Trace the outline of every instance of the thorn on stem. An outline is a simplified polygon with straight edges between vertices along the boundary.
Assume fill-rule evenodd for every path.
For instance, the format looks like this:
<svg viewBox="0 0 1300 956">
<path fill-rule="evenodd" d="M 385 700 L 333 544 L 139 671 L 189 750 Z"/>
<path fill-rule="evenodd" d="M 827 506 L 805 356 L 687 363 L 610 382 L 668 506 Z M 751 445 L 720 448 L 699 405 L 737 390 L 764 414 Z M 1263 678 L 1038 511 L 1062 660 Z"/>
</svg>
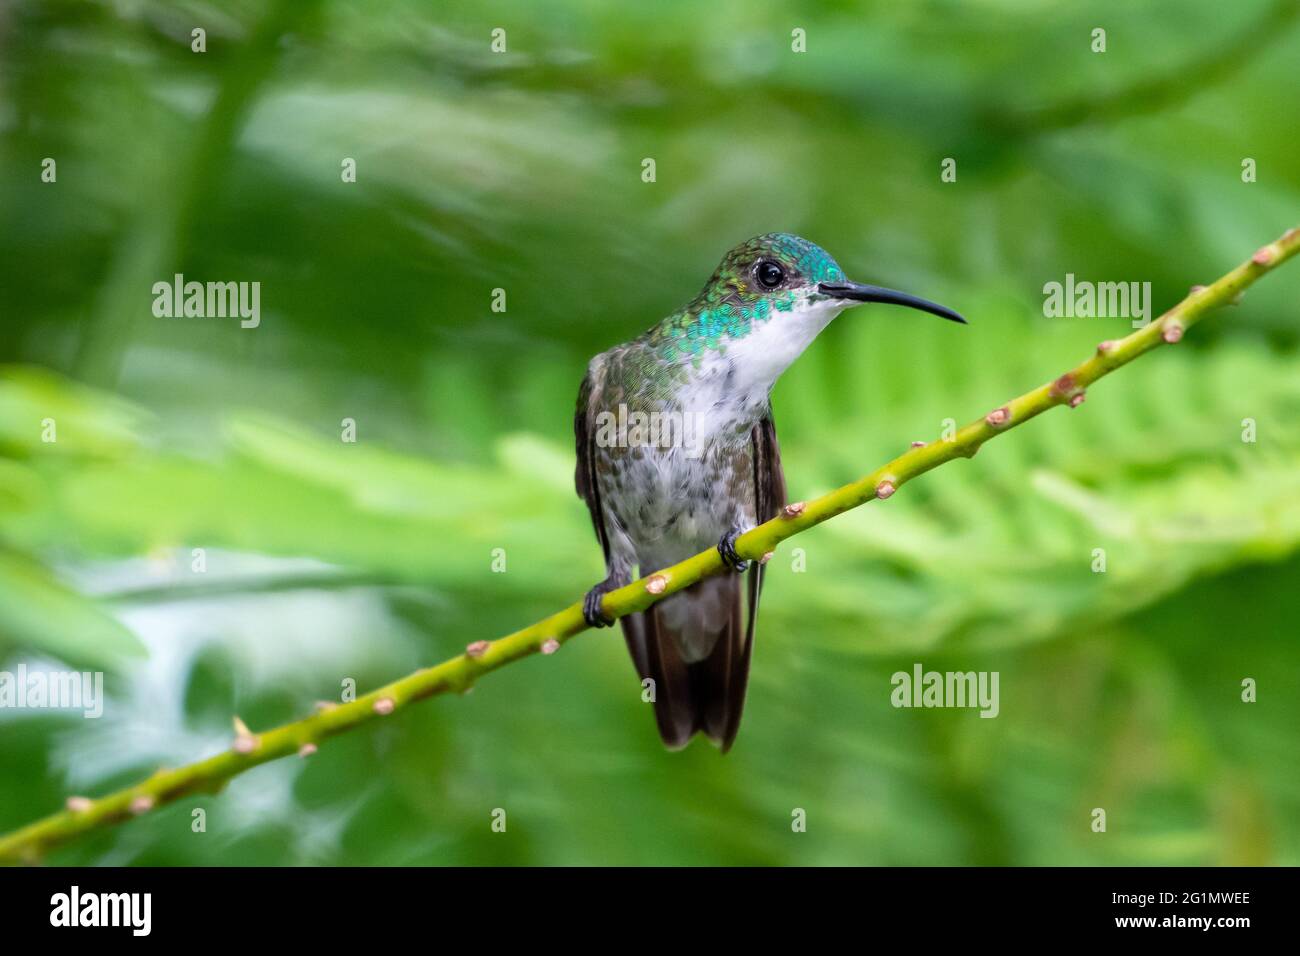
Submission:
<svg viewBox="0 0 1300 956">
<path fill-rule="evenodd" d="M 384 697 L 376 700 L 373 705 L 373 711 L 377 714 L 384 716 L 391 714 L 395 709 L 395 702 L 392 698 Z"/>
<path fill-rule="evenodd" d="M 134 815 L 138 816 L 148 812 L 154 808 L 156 804 L 155 798 L 151 795 L 139 795 L 131 800 L 129 806 L 130 812 Z"/>
<path fill-rule="evenodd" d="M 232 721 L 235 734 L 235 739 L 232 747 L 235 752 L 242 754 L 252 753 L 258 747 L 258 739 L 247 726 L 238 715 L 234 715 Z"/>
<path fill-rule="evenodd" d="M 490 642 L 486 640 L 481 640 L 470 643 L 467 647 L 465 652 L 467 656 L 473 659 L 477 659 L 482 658 L 490 646 Z"/>
<path fill-rule="evenodd" d="M 1204 285 L 1199 284 L 1195 284 L 1190 287 L 1189 295 L 1194 295 L 1208 288 Z"/>
<path fill-rule="evenodd" d="M 806 503 L 801 501 L 785 505 L 782 512 L 783 516 L 787 518 L 793 518 L 802 514 L 806 507 Z"/>
<path fill-rule="evenodd" d="M 667 577 L 662 574 L 656 573 L 649 578 L 645 585 L 645 589 L 648 593 L 657 595 L 663 593 L 667 585 L 668 581 Z"/>
<path fill-rule="evenodd" d="M 763 554 L 759 561 L 760 564 L 767 564 L 774 556 L 774 551 L 768 551 Z"/>
<path fill-rule="evenodd" d="M 1105 354 L 1113 350 L 1116 344 L 1113 340 L 1104 340 L 1097 345 L 1097 352 L 1100 354 Z"/>
<path fill-rule="evenodd" d="M 909 444 L 911 448 L 916 448 L 925 447 L 927 443 L 924 441 L 913 441 Z"/>
<path fill-rule="evenodd" d="M 306 758 L 312 756 L 317 752 L 318 748 L 316 744 L 312 742 L 305 742 L 298 748 L 297 755 L 301 758 Z"/>
<path fill-rule="evenodd" d="M 1275 254 L 1271 246 L 1264 246 L 1255 252 L 1251 261 L 1255 264 L 1262 266 L 1270 265 L 1274 260 Z"/>
<path fill-rule="evenodd" d="M 896 490 L 894 483 L 889 480 L 883 480 L 875 487 L 875 494 L 878 499 L 883 500 L 888 498 L 894 494 Z"/>
<path fill-rule="evenodd" d="M 559 649 L 560 645 L 558 640 L 552 637 L 544 641 L 540 647 L 540 652 L 545 655 L 549 655 L 553 654 Z"/>
<path fill-rule="evenodd" d="M 1074 377 L 1071 373 L 1066 373 L 1053 382 L 1051 389 L 1052 392 L 1061 397 L 1069 396 L 1076 389 Z"/>
<path fill-rule="evenodd" d="M 1162 332 L 1162 338 L 1166 343 L 1173 344 L 1179 342 L 1183 336 L 1184 328 L 1179 322 L 1169 322 L 1165 326 Z"/>
<path fill-rule="evenodd" d="M 1068 402 L 1069 407 L 1076 408 L 1085 401 L 1085 391 L 1081 390 L 1071 396 Z"/>
<path fill-rule="evenodd" d="M 316 701 L 314 705 L 314 710 L 318 713 L 323 713 L 334 709 L 337 705 L 336 703 L 329 701 Z"/>
<path fill-rule="evenodd" d="M 1010 420 L 1011 416 L 1010 409 L 1004 406 L 989 413 L 985 418 L 986 423 L 993 427 L 999 427 L 1006 424 Z"/>
<path fill-rule="evenodd" d="M 76 813 L 84 812 L 92 808 L 92 802 L 88 797 L 77 795 L 67 797 L 65 804 L 67 810 Z"/>
</svg>

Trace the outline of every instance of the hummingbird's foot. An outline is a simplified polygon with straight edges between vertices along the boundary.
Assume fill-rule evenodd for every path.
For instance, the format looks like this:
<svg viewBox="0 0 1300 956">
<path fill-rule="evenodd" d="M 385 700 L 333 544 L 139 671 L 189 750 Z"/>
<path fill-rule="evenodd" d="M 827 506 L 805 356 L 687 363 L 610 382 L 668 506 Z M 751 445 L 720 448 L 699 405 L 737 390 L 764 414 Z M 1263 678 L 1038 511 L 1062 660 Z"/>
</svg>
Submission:
<svg viewBox="0 0 1300 956">
<path fill-rule="evenodd" d="M 742 532 L 740 528 L 734 528 L 722 536 L 717 546 L 719 552 L 725 565 L 737 573 L 746 572 L 751 562 L 740 557 L 735 548 L 735 542 Z"/>
<path fill-rule="evenodd" d="M 590 589 L 586 594 L 583 601 L 583 617 L 589 627 L 600 628 L 611 626 L 615 619 L 605 616 L 601 609 L 601 603 L 604 595 L 612 589 L 608 580 L 601 582 Z"/>
</svg>

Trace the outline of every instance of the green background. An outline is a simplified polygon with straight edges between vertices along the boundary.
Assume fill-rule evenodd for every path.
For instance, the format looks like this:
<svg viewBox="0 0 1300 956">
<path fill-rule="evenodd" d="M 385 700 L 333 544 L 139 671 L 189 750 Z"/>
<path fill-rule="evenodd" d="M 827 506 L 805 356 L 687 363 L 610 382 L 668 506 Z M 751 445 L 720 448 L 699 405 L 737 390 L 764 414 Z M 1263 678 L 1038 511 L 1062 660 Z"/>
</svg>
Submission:
<svg viewBox="0 0 1300 956">
<path fill-rule="evenodd" d="M 760 231 L 794 231 L 824 245 L 854 279 L 909 290 L 963 311 L 968 329 L 889 307 L 861 308 L 836 321 L 781 380 L 773 395 L 791 496 L 804 499 L 859 477 L 906 448 L 1061 373 L 1129 321 L 1043 316 L 1046 281 L 1150 281 L 1156 314 L 1299 223 L 1297 3 L 815 2 L 473 2 L 87 3 L 19 0 L 4 8 L 0 62 L 0 663 L 107 671 L 106 716 L 0 711 L 0 830 L 227 746 L 234 713 L 256 730 L 302 715 L 351 677 L 364 690 L 566 606 L 603 575 L 599 550 L 572 484 L 572 402 L 589 356 L 633 336 L 693 296 L 728 247 Z M 597 632 L 486 677 L 471 696 L 435 700 L 235 780 L 221 795 L 187 800 L 54 853 L 54 863 L 224 864 L 1297 864 L 1300 860 L 1300 555 L 1300 266 L 1286 266 L 1185 339 L 1098 384 L 1080 409 L 1055 412 L 900 491 L 788 542 L 771 563 L 742 734 L 725 759 L 704 742 L 666 754 L 617 632 Z M 890 674 L 914 665 L 1001 673 L 1001 715 L 890 707 Z M 150 287 L 179 271 L 189 279 L 261 282 L 261 327 L 243 330 L 234 319 L 155 319 Z M 1241 702 L 1242 679 L 1258 680 L 1258 703 Z M 190 51 L 193 27 L 207 29 L 207 53 Z M 207 810 L 207 833 L 190 832 L 193 808 Z M 357 160 L 357 183 L 341 182 L 342 158 Z M 57 160 L 57 183 L 40 182 L 44 157 Z M 507 810 L 507 833 L 491 832 L 492 809 Z M 806 29 L 807 53 L 791 52 L 792 29 Z M 340 441 L 342 419 L 355 419 L 358 442 Z M 492 289 L 506 289 L 507 311 L 490 311 Z"/>
</svg>

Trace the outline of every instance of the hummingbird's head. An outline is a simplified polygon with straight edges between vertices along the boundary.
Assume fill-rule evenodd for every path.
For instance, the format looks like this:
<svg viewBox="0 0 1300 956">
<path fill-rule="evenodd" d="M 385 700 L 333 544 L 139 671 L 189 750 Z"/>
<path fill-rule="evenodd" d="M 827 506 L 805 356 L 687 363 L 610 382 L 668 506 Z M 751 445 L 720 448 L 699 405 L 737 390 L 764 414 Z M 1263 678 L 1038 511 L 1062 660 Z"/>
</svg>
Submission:
<svg viewBox="0 0 1300 956">
<path fill-rule="evenodd" d="M 840 309 L 867 302 L 898 304 L 925 311 L 964 324 L 965 320 L 950 309 L 902 292 L 849 281 L 838 264 L 825 250 L 808 240 L 786 233 L 769 233 L 743 242 L 728 252 L 698 298 L 711 306 L 728 302 L 733 305 L 768 312 L 795 312 L 823 304 L 836 306 Z"/>
<path fill-rule="evenodd" d="M 808 240 L 786 233 L 770 233 L 742 242 L 727 253 L 703 289 L 685 309 L 666 320 L 655 332 L 667 358 L 699 361 L 707 351 L 725 351 L 752 369 L 760 378 L 770 375 L 772 382 L 835 316 L 846 308 L 869 302 L 903 305 L 964 323 L 964 319 L 954 311 L 908 294 L 848 280 L 835 260 L 824 250 Z"/>
<path fill-rule="evenodd" d="M 821 283 L 843 282 L 845 278 L 839 266 L 827 252 L 809 241 L 787 233 L 769 233 L 742 242 L 727 253 L 692 305 L 701 310 L 718 310 L 746 319 L 766 320 L 774 313 L 795 311 L 796 307 L 809 301 L 825 298 L 818 290 Z"/>
</svg>

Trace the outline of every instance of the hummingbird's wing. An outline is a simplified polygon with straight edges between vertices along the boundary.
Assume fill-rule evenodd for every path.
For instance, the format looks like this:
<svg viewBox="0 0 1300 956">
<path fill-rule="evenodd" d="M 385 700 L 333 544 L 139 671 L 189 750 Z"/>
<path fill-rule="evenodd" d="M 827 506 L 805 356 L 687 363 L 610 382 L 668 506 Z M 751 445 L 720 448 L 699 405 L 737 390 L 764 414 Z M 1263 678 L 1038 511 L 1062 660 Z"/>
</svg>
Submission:
<svg viewBox="0 0 1300 956">
<path fill-rule="evenodd" d="M 751 436 L 753 444 L 756 497 L 756 516 L 760 523 L 776 517 L 786 503 L 787 492 L 780 457 L 780 452 L 770 408 L 768 414 L 754 428 Z"/>
<path fill-rule="evenodd" d="M 763 523 L 777 516 L 786 504 L 787 492 L 774 423 L 769 409 L 768 415 L 755 426 L 752 433 L 756 495 L 755 512 L 757 523 Z M 748 613 L 746 627 L 746 668 L 753 639 L 764 566 L 761 562 L 754 562 L 749 572 L 748 589 Z"/>
<path fill-rule="evenodd" d="M 720 732 L 716 736 L 724 753 L 730 748 L 738 731 L 744 705 L 764 568 L 761 562 L 751 562 L 747 577 L 747 609 L 742 642 L 739 631 L 739 620 L 735 621 L 728 635 L 736 645 L 717 655 L 712 706 L 705 710 L 720 709 L 722 718 Z M 774 423 L 770 411 L 752 430 L 751 437 L 754 474 L 755 508 L 754 512 L 757 523 L 762 523 L 776 516 L 786 504 L 786 489 Z"/>
<path fill-rule="evenodd" d="M 589 408 L 593 385 L 590 372 L 582 380 L 577 400 L 574 422 L 576 453 L 575 485 L 577 493 L 586 503 L 605 557 L 608 562 L 610 549 L 595 471 L 595 430 L 590 420 Z"/>
</svg>

